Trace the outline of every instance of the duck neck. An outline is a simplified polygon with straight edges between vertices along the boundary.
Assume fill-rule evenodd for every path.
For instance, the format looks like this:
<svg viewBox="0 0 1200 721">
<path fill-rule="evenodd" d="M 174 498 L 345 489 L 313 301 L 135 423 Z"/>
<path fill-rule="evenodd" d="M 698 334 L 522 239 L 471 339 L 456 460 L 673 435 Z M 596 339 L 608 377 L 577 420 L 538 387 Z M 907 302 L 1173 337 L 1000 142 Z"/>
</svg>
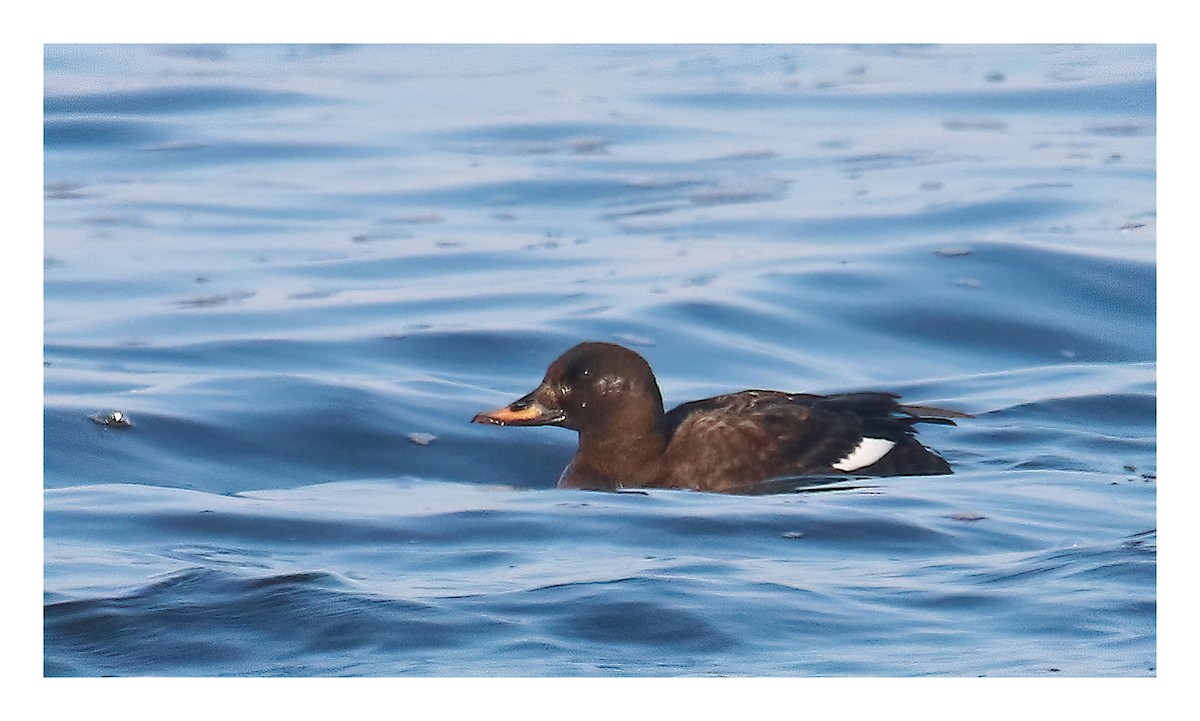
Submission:
<svg viewBox="0 0 1200 721">
<path fill-rule="evenodd" d="M 657 475 L 667 441 L 658 426 L 657 419 L 648 414 L 641 418 L 622 418 L 620 423 L 607 424 L 580 432 L 578 453 L 574 462 L 575 473 L 587 478 L 597 486 L 609 488 L 651 486 Z"/>
</svg>

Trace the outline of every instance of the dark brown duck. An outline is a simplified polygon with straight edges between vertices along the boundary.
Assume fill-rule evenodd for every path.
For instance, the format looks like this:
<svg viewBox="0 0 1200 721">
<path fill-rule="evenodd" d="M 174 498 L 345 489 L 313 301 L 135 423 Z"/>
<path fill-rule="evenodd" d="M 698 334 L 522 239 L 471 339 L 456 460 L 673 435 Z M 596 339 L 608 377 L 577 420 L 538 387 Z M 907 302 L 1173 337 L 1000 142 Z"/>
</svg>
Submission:
<svg viewBox="0 0 1200 721">
<path fill-rule="evenodd" d="M 868 476 L 951 474 L 949 463 L 915 439 L 915 423 L 954 425 L 953 418 L 967 418 L 967 414 L 938 408 L 900 404 L 895 393 L 863 392 L 824 396 L 763 390 L 748 390 L 685 403 L 665 414 L 659 386 L 647 362 L 636 352 L 615 344 L 590 342 L 570 348 L 550 365 L 539 387 L 503 408 L 477 414 L 472 422 L 519 426 L 556 425 L 579 433 L 579 449 L 559 480 L 559 487 L 594 489 L 642 488 L 677 488 L 736 493 L 760 492 L 770 481 L 805 475 Z"/>
</svg>

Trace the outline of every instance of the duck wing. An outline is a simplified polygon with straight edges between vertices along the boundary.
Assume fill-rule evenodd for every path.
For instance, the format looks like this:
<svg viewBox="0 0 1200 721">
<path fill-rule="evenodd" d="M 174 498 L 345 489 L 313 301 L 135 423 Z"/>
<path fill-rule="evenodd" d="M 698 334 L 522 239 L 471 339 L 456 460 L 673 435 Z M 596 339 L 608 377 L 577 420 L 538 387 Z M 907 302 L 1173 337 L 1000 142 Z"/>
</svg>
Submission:
<svg viewBox="0 0 1200 721">
<path fill-rule="evenodd" d="M 867 392 L 824 396 L 760 390 L 750 390 L 682 404 L 665 415 L 661 424 L 668 443 L 664 467 L 674 476 L 666 482 L 711 490 L 732 490 L 737 486 L 773 478 L 799 475 L 852 473 L 868 475 L 894 475 L 910 473 L 949 473 L 946 462 L 913 439 L 915 423 L 955 424 L 953 419 L 966 414 L 924 406 L 901 405 L 895 393 Z"/>
</svg>

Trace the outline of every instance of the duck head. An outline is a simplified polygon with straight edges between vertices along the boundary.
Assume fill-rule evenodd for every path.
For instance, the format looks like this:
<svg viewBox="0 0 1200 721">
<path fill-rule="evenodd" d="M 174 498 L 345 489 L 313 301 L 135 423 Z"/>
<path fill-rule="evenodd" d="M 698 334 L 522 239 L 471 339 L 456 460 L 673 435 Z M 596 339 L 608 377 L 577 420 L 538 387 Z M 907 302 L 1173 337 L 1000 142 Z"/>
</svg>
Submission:
<svg viewBox="0 0 1200 721">
<path fill-rule="evenodd" d="M 661 394 L 648 363 L 637 353 L 621 346 L 608 343 L 589 342 L 577 345 L 562 354 L 549 366 L 540 385 L 529 393 L 504 407 L 475 415 L 473 422 L 500 425 L 530 426 L 553 425 L 580 431 L 612 427 L 630 421 L 632 416 L 649 415 L 654 422 L 663 415 Z"/>
</svg>

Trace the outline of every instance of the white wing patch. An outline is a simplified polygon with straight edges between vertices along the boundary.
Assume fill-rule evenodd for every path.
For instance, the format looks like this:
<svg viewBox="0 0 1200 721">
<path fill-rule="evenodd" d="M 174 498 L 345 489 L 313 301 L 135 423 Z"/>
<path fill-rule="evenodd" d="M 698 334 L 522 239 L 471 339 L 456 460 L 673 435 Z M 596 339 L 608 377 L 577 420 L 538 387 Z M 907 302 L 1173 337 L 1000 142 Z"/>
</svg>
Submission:
<svg viewBox="0 0 1200 721">
<path fill-rule="evenodd" d="M 866 467 L 880 460 L 895 446 L 895 442 L 886 439 L 864 438 L 856 448 L 846 456 L 831 466 L 835 469 L 848 472 Z"/>
</svg>

